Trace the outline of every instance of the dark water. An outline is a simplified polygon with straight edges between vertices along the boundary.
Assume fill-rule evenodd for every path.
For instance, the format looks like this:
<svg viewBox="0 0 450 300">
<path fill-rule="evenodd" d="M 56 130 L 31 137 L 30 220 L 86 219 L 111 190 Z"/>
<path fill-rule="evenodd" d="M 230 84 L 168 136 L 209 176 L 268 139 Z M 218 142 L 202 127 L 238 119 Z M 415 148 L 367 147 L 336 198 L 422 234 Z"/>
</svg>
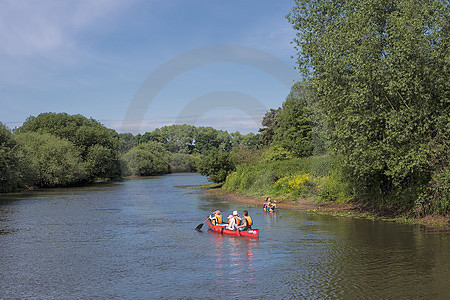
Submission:
<svg viewBox="0 0 450 300">
<path fill-rule="evenodd" d="M 205 178 L 198 175 L 186 174 L 143 179 L 79 188 L 46 190 L 17 196 L 1 196 L 0 204 L 0 299 L 79 299 L 98 298 L 102 299 L 125 298 L 129 299 L 172 298 L 232 298 L 243 297 L 266 298 L 351 299 L 450 299 L 450 242 L 448 233 L 428 230 L 415 226 L 324 216 L 303 212 L 280 210 L 275 214 L 264 213 L 261 208 L 226 202 L 220 199 L 175 186 L 205 183 Z M 217 208 L 225 212 L 247 209 L 261 231 L 259 240 L 222 236 L 209 231 L 205 225 L 201 233 L 194 230 L 206 215 Z"/>
</svg>

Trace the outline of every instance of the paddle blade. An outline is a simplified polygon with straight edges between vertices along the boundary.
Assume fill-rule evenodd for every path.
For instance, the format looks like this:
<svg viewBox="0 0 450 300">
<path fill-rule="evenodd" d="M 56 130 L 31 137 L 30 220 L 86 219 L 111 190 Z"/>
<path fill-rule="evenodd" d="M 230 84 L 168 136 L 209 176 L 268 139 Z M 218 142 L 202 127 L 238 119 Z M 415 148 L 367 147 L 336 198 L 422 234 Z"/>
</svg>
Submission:
<svg viewBox="0 0 450 300">
<path fill-rule="evenodd" d="M 199 224 L 195 229 L 195 230 L 199 230 L 203 227 L 203 223 Z"/>
</svg>

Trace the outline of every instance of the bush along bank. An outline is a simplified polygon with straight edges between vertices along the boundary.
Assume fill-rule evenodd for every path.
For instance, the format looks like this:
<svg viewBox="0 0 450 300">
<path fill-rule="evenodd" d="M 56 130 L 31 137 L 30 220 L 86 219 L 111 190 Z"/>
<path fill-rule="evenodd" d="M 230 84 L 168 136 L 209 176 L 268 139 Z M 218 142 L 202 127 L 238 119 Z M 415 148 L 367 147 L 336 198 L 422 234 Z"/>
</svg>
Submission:
<svg viewBox="0 0 450 300">
<path fill-rule="evenodd" d="M 223 184 L 222 189 L 231 200 L 241 201 L 256 204 L 263 201 L 263 197 L 270 197 L 276 200 L 286 208 L 307 210 L 318 213 L 344 217 L 363 218 L 371 220 L 378 220 L 432 226 L 449 225 L 448 215 L 437 215 L 417 216 L 414 209 L 409 210 L 394 208 L 388 209 L 384 206 L 369 206 L 365 200 L 357 199 L 351 185 L 346 177 L 345 170 L 339 160 L 328 155 L 322 155 L 281 161 L 265 162 L 259 162 L 255 164 L 247 165 L 242 164 L 237 166 L 236 171 L 231 173 Z M 234 196 L 227 193 L 227 191 L 234 193 Z"/>
<path fill-rule="evenodd" d="M 327 155 L 278 161 L 266 162 L 260 162 L 250 165 L 238 165 L 236 171 L 230 174 L 223 185 L 223 189 L 236 192 L 249 196 L 254 196 L 265 195 L 282 201 L 291 200 L 295 202 L 303 198 L 311 199 L 315 202 L 319 203 L 323 201 L 332 200 L 339 203 L 343 203 L 352 199 L 352 194 L 348 186 L 343 179 L 341 170 L 336 168 L 337 162 Z"/>
</svg>

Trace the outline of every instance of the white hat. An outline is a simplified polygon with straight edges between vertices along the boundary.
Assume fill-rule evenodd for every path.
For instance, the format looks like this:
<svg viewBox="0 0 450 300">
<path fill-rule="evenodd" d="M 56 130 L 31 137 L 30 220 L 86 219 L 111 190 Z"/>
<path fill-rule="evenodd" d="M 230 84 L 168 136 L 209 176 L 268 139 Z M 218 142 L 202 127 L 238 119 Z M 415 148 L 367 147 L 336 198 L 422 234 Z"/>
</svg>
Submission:
<svg viewBox="0 0 450 300">
<path fill-rule="evenodd" d="M 234 216 L 238 215 L 238 211 L 233 211 L 233 216 Z"/>
</svg>

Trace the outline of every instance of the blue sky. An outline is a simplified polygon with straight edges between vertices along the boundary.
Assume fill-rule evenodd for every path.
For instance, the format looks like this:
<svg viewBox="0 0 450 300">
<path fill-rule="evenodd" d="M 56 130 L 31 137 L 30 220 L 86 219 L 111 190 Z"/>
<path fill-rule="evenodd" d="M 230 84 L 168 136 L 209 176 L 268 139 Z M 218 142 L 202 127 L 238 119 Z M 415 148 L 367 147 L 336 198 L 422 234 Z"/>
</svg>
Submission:
<svg viewBox="0 0 450 300">
<path fill-rule="evenodd" d="M 274 1 L 240 0 L 219 1 L 173 0 L 159 1 L 129 0 L 63 1 L 3 0 L 0 18 L 0 120 L 11 128 L 18 126 L 29 116 L 45 112 L 64 112 L 91 117 L 120 132 L 142 133 L 166 125 L 177 123 L 188 123 L 199 126 L 209 126 L 230 131 L 257 132 L 261 118 L 267 109 L 279 107 L 286 97 L 294 80 L 299 80 L 300 76 L 294 69 L 295 60 L 290 57 L 296 53 L 291 43 L 295 33 L 285 18 L 294 1 L 280 0 Z"/>
</svg>

